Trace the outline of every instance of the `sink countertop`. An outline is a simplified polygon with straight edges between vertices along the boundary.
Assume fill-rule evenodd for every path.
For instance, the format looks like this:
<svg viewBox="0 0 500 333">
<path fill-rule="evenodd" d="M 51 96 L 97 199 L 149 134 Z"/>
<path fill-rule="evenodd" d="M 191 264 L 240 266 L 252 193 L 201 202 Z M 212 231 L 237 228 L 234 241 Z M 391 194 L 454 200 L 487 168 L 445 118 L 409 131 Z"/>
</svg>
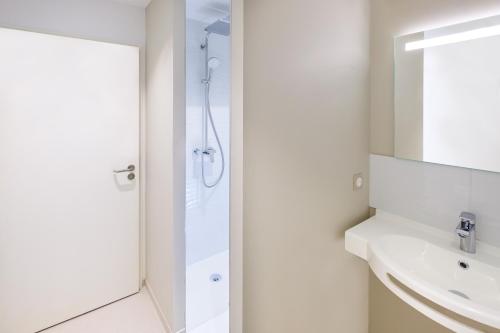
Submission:
<svg viewBox="0 0 500 333">
<path fill-rule="evenodd" d="M 402 217 L 384 211 L 378 210 L 376 215 L 361 223 L 351 228 L 345 232 L 345 247 L 346 251 L 359 257 L 364 260 L 368 260 L 368 249 L 369 243 L 379 239 L 384 236 L 389 235 L 399 235 L 419 238 L 446 249 L 465 257 L 472 258 L 495 266 L 500 267 L 500 248 L 477 241 L 477 254 L 469 254 L 459 249 L 459 239 L 452 229 L 448 232 Z"/>
</svg>

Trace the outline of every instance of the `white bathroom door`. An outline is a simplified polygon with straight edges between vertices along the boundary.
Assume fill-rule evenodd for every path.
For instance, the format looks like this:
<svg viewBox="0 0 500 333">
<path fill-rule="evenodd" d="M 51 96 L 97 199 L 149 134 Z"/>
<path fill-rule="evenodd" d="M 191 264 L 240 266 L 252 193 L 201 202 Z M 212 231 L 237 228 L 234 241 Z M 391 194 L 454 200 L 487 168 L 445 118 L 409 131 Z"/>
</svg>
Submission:
<svg viewBox="0 0 500 333">
<path fill-rule="evenodd" d="M 140 284 L 139 256 L 139 52 L 137 47 L 125 46 L 0 28 L 0 333 L 34 333 L 137 292 Z M 135 172 L 114 173 L 113 170 L 126 169 L 130 164 L 135 166 Z"/>
</svg>

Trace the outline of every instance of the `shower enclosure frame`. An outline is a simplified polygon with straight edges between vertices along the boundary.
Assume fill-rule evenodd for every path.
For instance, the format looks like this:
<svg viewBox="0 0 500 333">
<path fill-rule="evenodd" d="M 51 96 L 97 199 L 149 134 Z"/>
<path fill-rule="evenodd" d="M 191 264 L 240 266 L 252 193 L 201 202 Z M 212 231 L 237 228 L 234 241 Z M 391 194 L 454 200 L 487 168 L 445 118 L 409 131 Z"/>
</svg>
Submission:
<svg viewBox="0 0 500 333">
<path fill-rule="evenodd" d="M 244 105 L 243 101 L 244 91 L 244 51 L 244 0 L 231 0 L 231 63 L 230 125 L 230 191 L 230 227 L 230 333 L 243 333 L 243 241 L 243 180 L 244 176 L 243 169 L 244 143 L 243 139 L 244 127 Z"/>
<path fill-rule="evenodd" d="M 243 18 L 244 0 L 231 0 L 231 14 L 230 55 L 231 62 L 230 69 L 230 147 L 228 159 L 229 168 L 225 171 L 229 173 L 229 249 L 230 254 L 229 265 L 230 282 L 229 286 L 230 298 L 229 320 L 230 333 L 243 333 L 243 145 L 243 49 L 244 43 Z M 185 280 L 186 272 L 185 264 L 183 274 Z M 186 9 L 186 0 L 181 0 Z M 184 14 L 184 20 L 188 19 Z M 186 222 L 184 218 L 184 227 Z"/>
</svg>

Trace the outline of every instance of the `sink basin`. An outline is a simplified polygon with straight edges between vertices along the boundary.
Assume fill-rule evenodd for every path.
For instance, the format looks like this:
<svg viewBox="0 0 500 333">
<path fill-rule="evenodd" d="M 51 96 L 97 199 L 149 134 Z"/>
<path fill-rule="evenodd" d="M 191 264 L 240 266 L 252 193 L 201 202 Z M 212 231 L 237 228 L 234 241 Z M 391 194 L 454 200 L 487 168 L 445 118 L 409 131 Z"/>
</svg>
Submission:
<svg viewBox="0 0 500 333">
<path fill-rule="evenodd" d="M 430 283 L 444 291 L 453 291 L 463 297 L 477 303 L 484 304 L 500 312 L 500 290 L 499 286 L 500 276 L 500 269 L 495 267 L 447 250 L 417 238 L 402 236 L 386 236 L 381 239 L 379 247 L 383 254 L 392 260 L 394 265 L 398 266 L 400 271 L 412 276 L 417 279 Z"/>
<path fill-rule="evenodd" d="M 470 320 L 489 327 L 500 329 L 500 249 L 478 242 L 478 250 L 476 254 L 470 254 L 460 251 L 456 237 L 452 234 L 382 212 L 375 217 L 353 228 L 346 232 L 346 249 L 366 260 L 375 274 L 390 290 L 407 303 L 425 315 L 456 332 L 483 332 L 467 322 Z M 462 317 L 467 318 L 466 322 L 439 311 L 428 303 L 433 303 Z M 421 296 L 416 298 L 412 293 Z"/>
</svg>

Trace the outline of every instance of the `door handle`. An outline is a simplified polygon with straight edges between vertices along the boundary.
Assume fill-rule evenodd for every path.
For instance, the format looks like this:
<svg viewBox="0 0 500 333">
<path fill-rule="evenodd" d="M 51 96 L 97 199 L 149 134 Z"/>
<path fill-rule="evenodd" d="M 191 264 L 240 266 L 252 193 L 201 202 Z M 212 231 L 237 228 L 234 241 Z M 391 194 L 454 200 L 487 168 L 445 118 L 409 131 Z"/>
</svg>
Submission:
<svg viewBox="0 0 500 333">
<path fill-rule="evenodd" d="M 117 174 L 120 173 L 131 172 L 135 171 L 135 165 L 130 165 L 126 168 L 128 169 L 118 170 L 113 170 L 113 172 Z"/>
</svg>

